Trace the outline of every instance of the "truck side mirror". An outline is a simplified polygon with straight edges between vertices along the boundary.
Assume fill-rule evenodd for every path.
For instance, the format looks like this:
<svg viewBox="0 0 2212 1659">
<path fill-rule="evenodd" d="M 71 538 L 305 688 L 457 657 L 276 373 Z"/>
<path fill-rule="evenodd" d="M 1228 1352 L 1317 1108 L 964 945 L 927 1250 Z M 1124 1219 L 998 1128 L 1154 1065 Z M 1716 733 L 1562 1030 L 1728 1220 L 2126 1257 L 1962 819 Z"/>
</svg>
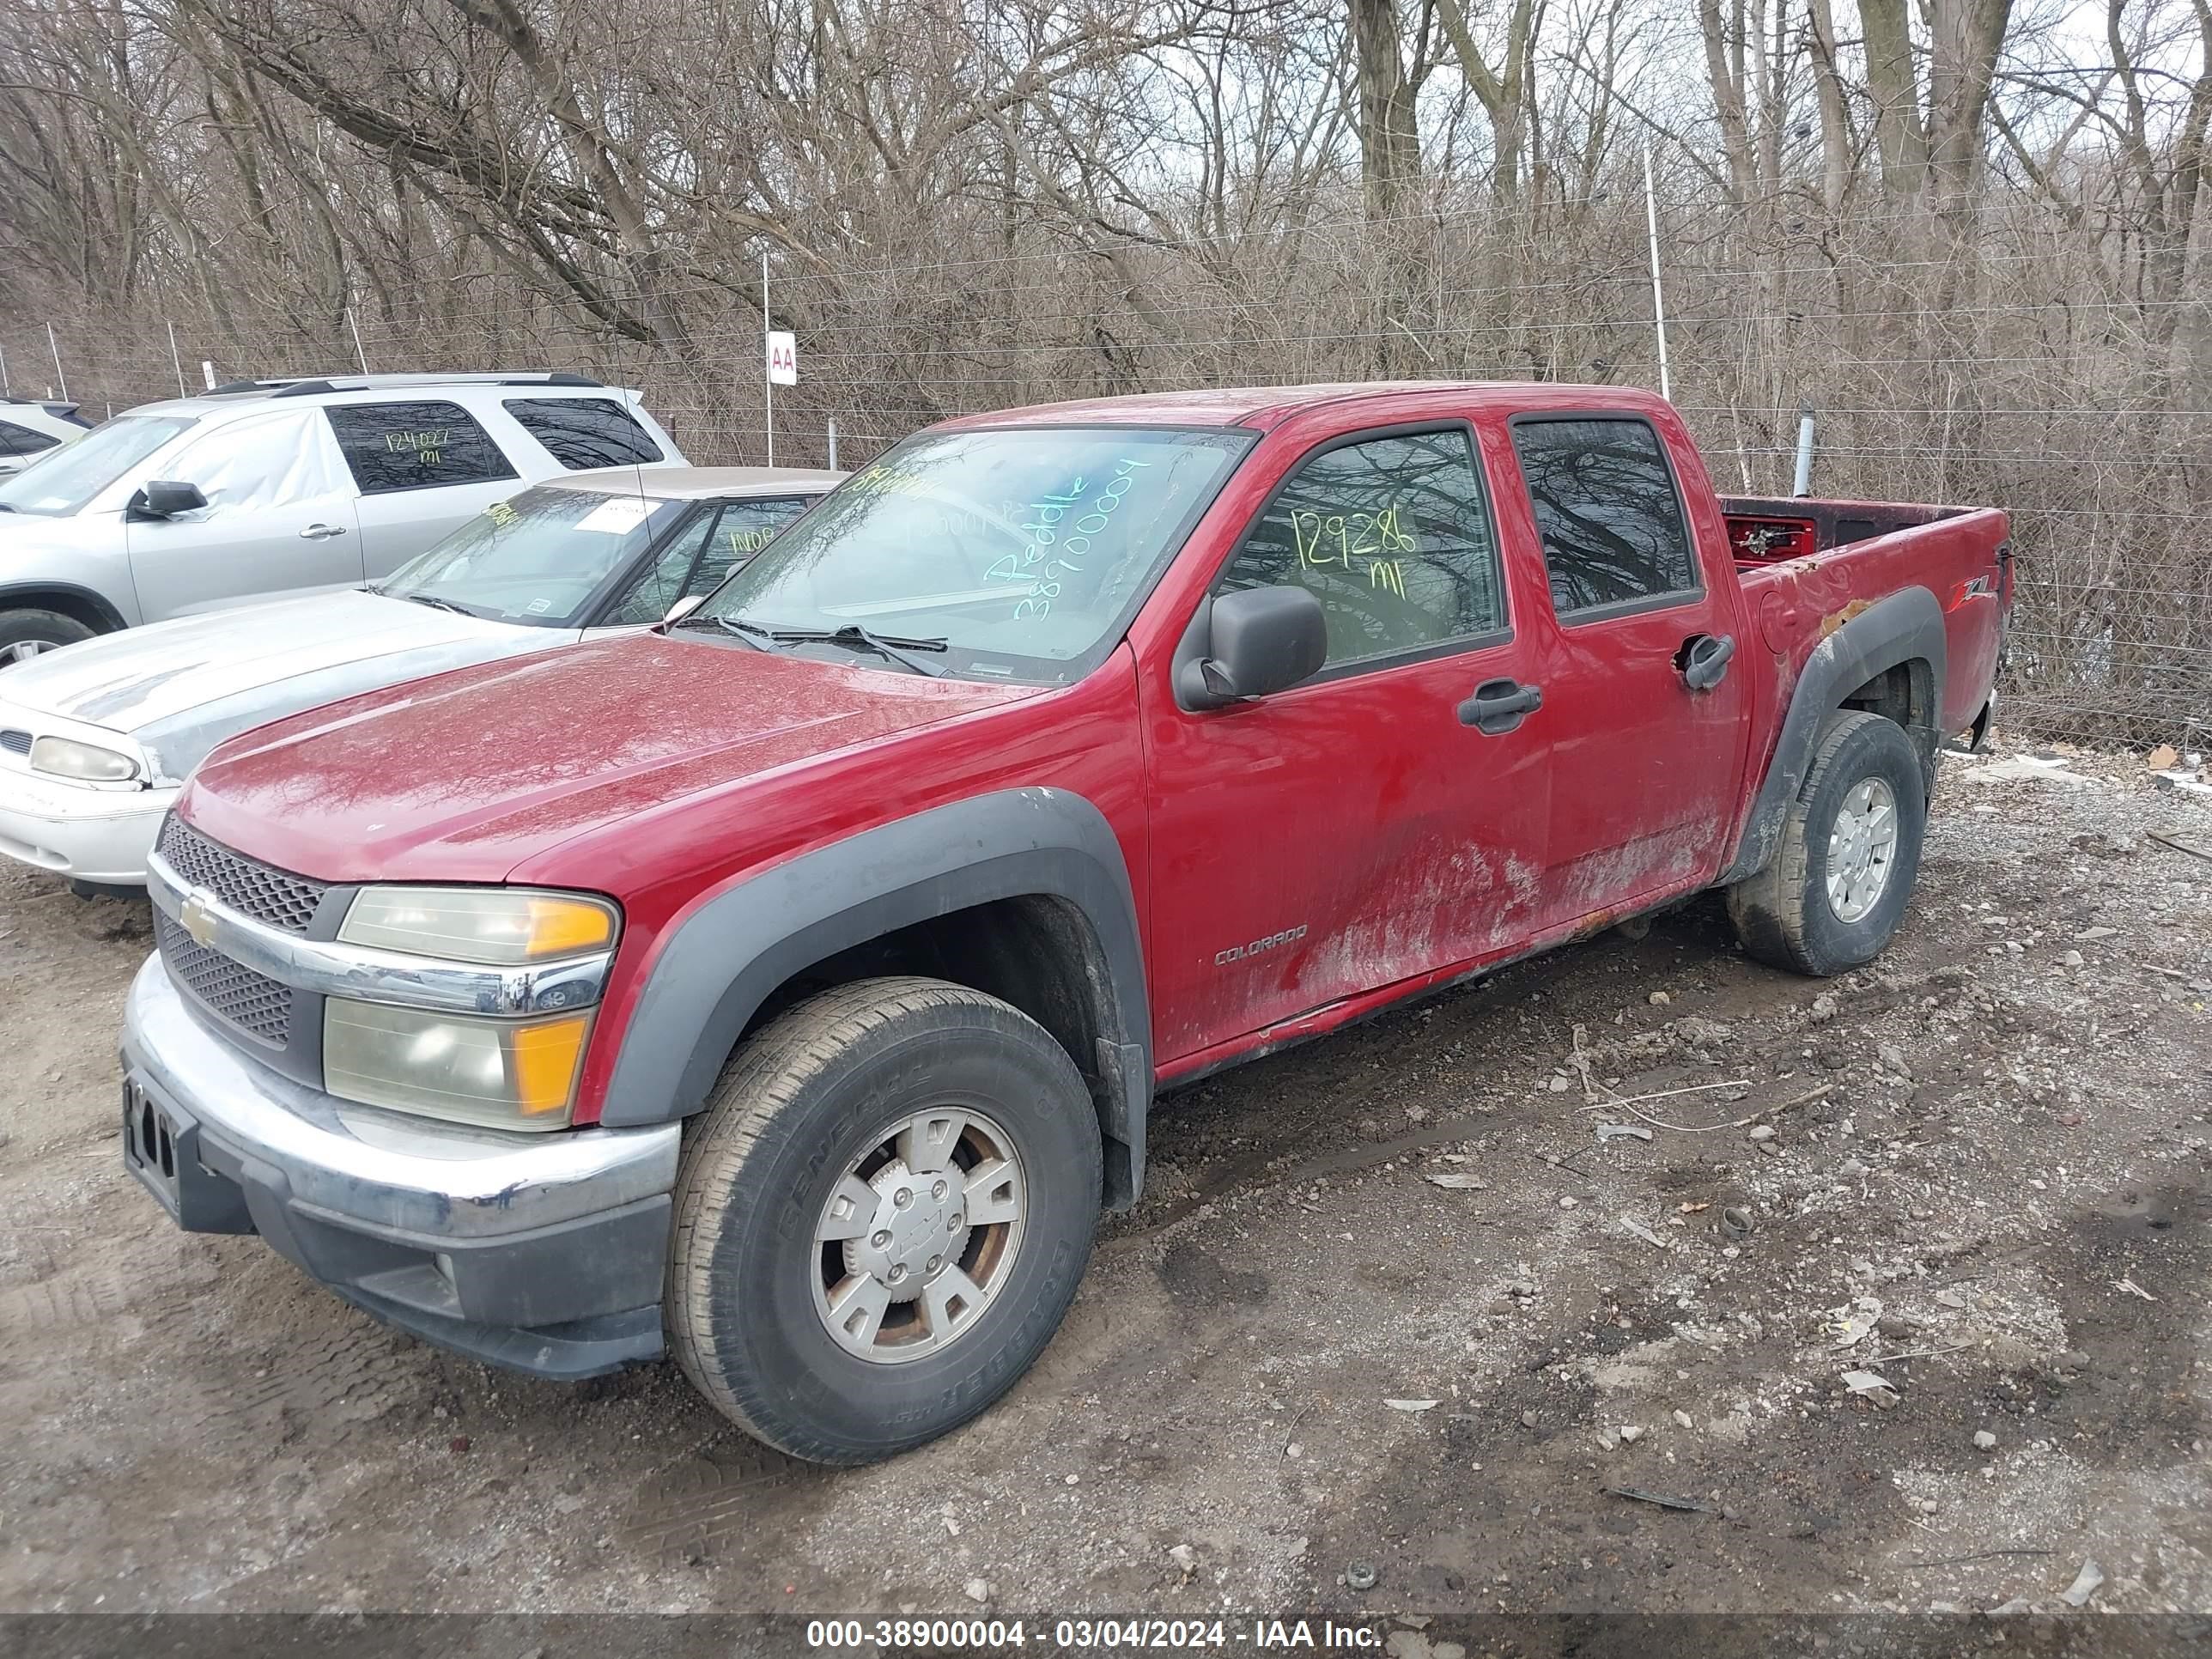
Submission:
<svg viewBox="0 0 2212 1659">
<path fill-rule="evenodd" d="M 137 492 L 129 503 L 127 515 L 133 520 L 166 520 L 209 505 L 200 486 L 185 481 L 150 481 Z"/>
<path fill-rule="evenodd" d="M 707 596 L 702 593 L 681 597 L 671 605 L 659 625 L 664 628 L 673 624 L 690 614 L 704 603 Z"/>
<path fill-rule="evenodd" d="M 1176 676 L 1178 702 L 1188 710 L 1205 710 L 1268 695 L 1299 684 L 1319 671 L 1327 658 L 1326 619 L 1317 598 L 1304 586 L 1277 586 L 1230 592 L 1212 599 L 1202 624 L 1187 635 Z"/>
</svg>

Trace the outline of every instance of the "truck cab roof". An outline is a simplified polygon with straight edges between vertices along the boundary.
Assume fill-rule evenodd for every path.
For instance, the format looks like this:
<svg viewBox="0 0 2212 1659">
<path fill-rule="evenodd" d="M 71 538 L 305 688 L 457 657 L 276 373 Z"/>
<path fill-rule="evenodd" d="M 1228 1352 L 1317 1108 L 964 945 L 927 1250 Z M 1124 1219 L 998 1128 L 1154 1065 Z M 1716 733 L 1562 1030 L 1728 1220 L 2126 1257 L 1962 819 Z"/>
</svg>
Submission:
<svg viewBox="0 0 2212 1659">
<path fill-rule="evenodd" d="M 939 429 L 1096 424 L 1235 428 L 1270 431 L 1294 417 L 1319 409 L 1364 404 L 1382 404 L 1455 393 L 1474 405 L 1508 401 L 1516 408 L 1598 406 L 1612 410 L 1664 407 L 1663 400 L 1641 388 L 1516 381 L 1405 380 L 1383 382 L 1324 383 L 1151 392 L 1037 404 L 1006 410 L 960 416 L 940 423 Z"/>
</svg>

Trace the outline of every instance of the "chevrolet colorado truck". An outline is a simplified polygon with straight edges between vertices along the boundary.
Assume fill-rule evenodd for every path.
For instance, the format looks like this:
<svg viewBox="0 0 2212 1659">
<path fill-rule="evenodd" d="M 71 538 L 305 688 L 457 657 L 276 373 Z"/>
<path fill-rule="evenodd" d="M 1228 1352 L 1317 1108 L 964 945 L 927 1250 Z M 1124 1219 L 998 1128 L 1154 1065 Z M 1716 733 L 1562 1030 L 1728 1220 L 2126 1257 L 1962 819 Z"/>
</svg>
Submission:
<svg viewBox="0 0 2212 1659">
<path fill-rule="evenodd" d="M 225 743 L 181 792 L 149 866 L 160 946 L 129 994 L 123 1108 L 126 1164 L 185 1230 L 258 1234 L 346 1301 L 436 1344 L 545 1377 L 575 1378 L 666 1354 L 738 1425 L 798 1457 L 851 1464 L 909 1449 L 982 1411 L 1039 1356 L 1078 1289 L 1100 1210 L 1139 1196 L 1149 1109 L 1159 1091 L 1717 887 L 1754 957 L 1814 975 L 1869 961 L 1897 929 L 1914 886 L 1937 747 L 1987 724 L 2011 591 L 2007 517 L 1987 508 L 1720 499 L 1673 408 L 1643 392 L 1563 386 L 1395 384 L 1152 394 L 956 419 L 919 434 L 851 478 L 690 613 L 653 633 L 447 673 L 294 716 Z"/>
</svg>

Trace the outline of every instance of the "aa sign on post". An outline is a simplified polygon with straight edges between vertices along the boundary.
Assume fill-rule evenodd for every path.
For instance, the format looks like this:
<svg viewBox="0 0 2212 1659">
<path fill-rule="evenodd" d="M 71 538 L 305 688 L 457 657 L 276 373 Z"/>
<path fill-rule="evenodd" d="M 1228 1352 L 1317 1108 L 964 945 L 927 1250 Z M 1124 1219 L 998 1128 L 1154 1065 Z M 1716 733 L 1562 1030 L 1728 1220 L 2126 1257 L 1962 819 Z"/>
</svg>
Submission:
<svg viewBox="0 0 2212 1659">
<path fill-rule="evenodd" d="M 770 385 L 796 386 L 798 379 L 795 342 L 795 335 L 790 331 L 769 331 L 766 334 L 766 357 L 767 380 Z"/>
</svg>

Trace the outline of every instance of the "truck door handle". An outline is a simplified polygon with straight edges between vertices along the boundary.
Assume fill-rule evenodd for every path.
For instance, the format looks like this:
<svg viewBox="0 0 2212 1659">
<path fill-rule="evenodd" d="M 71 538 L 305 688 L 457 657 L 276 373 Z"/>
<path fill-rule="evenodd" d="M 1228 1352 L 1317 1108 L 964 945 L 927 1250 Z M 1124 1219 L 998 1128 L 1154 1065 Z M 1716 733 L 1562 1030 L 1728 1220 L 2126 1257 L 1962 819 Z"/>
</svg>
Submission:
<svg viewBox="0 0 2212 1659">
<path fill-rule="evenodd" d="M 1511 732 L 1520 724 L 1522 717 L 1540 708 L 1542 699 L 1540 686 L 1523 685 L 1507 677 L 1480 683 L 1472 696 L 1456 707 L 1459 721 L 1486 735 L 1500 735 Z"/>
<path fill-rule="evenodd" d="M 1686 640 L 1675 660 L 1686 686 L 1692 691 L 1707 690 L 1721 682 L 1736 647 L 1732 636 L 1701 635 Z"/>
<path fill-rule="evenodd" d="M 301 539 L 319 540 L 341 536 L 347 533 L 345 527 L 317 522 L 309 526 L 298 533 Z"/>
</svg>

